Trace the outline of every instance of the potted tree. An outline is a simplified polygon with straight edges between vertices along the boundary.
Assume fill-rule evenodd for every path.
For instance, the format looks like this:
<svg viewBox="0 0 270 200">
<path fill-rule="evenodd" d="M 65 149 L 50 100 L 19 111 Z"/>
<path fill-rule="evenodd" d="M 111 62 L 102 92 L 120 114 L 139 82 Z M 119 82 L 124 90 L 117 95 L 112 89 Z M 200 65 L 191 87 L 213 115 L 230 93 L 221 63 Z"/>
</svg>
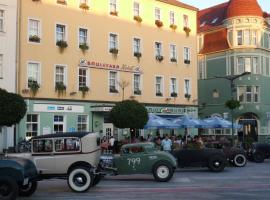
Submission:
<svg viewBox="0 0 270 200">
<path fill-rule="evenodd" d="M 164 59 L 162 55 L 157 55 L 156 57 L 156 61 L 157 60 L 160 62 Z"/>
<path fill-rule="evenodd" d="M 177 29 L 177 25 L 173 24 L 171 24 L 170 27 L 172 30 L 176 30 Z"/>
<path fill-rule="evenodd" d="M 39 43 L 40 41 L 40 37 L 36 35 L 32 35 L 30 36 L 29 37 L 29 41 L 34 42 L 35 42 Z"/>
<path fill-rule="evenodd" d="M 56 43 L 57 46 L 62 50 L 68 47 L 68 45 L 66 41 L 62 40 L 58 40 Z"/>
<path fill-rule="evenodd" d="M 85 10 L 89 10 L 89 5 L 88 7 L 87 3 L 81 3 L 80 6 L 81 9 Z"/>
<path fill-rule="evenodd" d="M 187 98 L 189 100 L 191 97 L 191 95 L 187 93 L 185 94 L 185 98 Z"/>
<path fill-rule="evenodd" d="M 111 10 L 110 15 L 117 16 L 118 16 L 118 12 L 116 11 L 112 11 Z"/>
<path fill-rule="evenodd" d="M 159 20 L 155 20 L 155 22 L 156 26 L 160 28 L 161 27 L 163 26 L 163 22 Z"/>
<path fill-rule="evenodd" d="M 142 55 L 141 52 L 134 52 L 134 56 L 138 58 L 138 59 L 141 58 Z"/>
<path fill-rule="evenodd" d="M 83 52 L 89 49 L 89 45 L 88 47 L 87 43 L 83 43 L 79 44 L 79 47 Z"/>
<path fill-rule="evenodd" d="M 189 34 L 191 30 L 189 27 L 184 27 L 183 29 L 185 32 L 187 37 L 188 35 L 189 37 Z"/>
<path fill-rule="evenodd" d="M 118 53 L 118 49 L 116 48 L 110 48 L 109 52 L 115 55 L 119 54 Z"/>
<path fill-rule="evenodd" d="M 171 97 L 175 97 L 174 98 L 178 96 L 179 95 L 175 92 L 172 92 L 171 95 Z"/>
<path fill-rule="evenodd" d="M 176 64 L 177 60 L 175 57 L 174 58 L 173 56 L 170 60 L 171 62 L 175 62 Z"/>
</svg>

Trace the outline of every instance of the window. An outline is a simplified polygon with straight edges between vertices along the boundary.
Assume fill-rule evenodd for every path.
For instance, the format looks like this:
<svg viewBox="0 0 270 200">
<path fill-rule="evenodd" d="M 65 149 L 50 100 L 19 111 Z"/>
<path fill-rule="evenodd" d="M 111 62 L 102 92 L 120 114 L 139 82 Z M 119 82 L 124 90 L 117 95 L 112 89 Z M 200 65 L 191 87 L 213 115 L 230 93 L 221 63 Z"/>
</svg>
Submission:
<svg viewBox="0 0 270 200">
<path fill-rule="evenodd" d="M 118 93 L 117 86 L 117 72 L 111 71 L 109 73 L 109 89 L 110 93 Z"/>
<path fill-rule="evenodd" d="M 157 76 L 156 79 L 156 96 L 163 96 L 163 78 L 159 76 Z"/>
<path fill-rule="evenodd" d="M 184 47 L 184 63 L 189 64 L 190 62 L 190 48 L 186 47 Z"/>
<path fill-rule="evenodd" d="M 117 13 L 117 0 L 110 0 L 110 12 L 111 14 L 116 13 Z"/>
<path fill-rule="evenodd" d="M 183 23 L 184 27 L 189 27 L 189 20 L 188 15 L 183 15 Z"/>
<path fill-rule="evenodd" d="M 138 38 L 134 38 L 133 41 L 133 52 L 136 53 L 138 52 L 139 54 L 141 51 L 141 40 Z"/>
<path fill-rule="evenodd" d="M 82 132 L 88 131 L 88 116 L 86 115 L 78 115 L 77 122 L 77 131 Z"/>
<path fill-rule="evenodd" d="M 155 52 L 156 56 L 162 56 L 162 43 L 158 42 L 155 42 Z"/>
<path fill-rule="evenodd" d="M 171 11 L 170 14 L 170 25 L 175 24 L 175 13 Z"/>
<path fill-rule="evenodd" d="M 237 44 L 239 45 L 243 45 L 243 31 L 242 30 L 238 30 L 237 33 Z"/>
<path fill-rule="evenodd" d="M 53 150 L 53 143 L 52 139 L 40 139 L 38 140 L 33 140 L 33 152 L 36 153 L 41 153 L 52 152 Z"/>
<path fill-rule="evenodd" d="M 258 59 L 257 57 L 253 57 L 252 60 L 252 64 L 253 74 L 260 74 L 260 70 L 259 66 Z"/>
<path fill-rule="evenodd" d="M 138 2 L 134 2 L 133 5 L 133 10 L 134 16 L 140 16 L 140 4 Z"/>
<path fill-rule="evenodd" d="M 155 11 L 155 20 L 161 20 L 161 13 L 160 8 L 157 8 L 156 6 Z"/>
<path fill-rule="evenodd" d="M 66 39 L 66 29 L 65 25 L 63 25 L 57 24 L 56 27 L 56 40 L 59 41 L 65 41 Z"/>
<path fill-rule="evenodd" d="M 257 31 L 255 30 L 246 29 L 244 30 L 238 30 L 237 33 L 237 45 L 257 45 Z"/>
<path fill-rule="evenodd" d="M 87 29 L 81 28 L 79 28 L 79 45 L 87 44 Z"/>
<path fill-rule="evenodd" d="M 39 20 L 29 19 L 29 24 L 28 37 L 30 42 L 35 42 L 39 43 L 40 41 L 40 22 Z"/>
<path fill-rule="evenodd" d="M 5 23 L 4 25 L 4 18 L 5 17 L 4 13 L 5 15 L 4 10 L 0 10 L 0 32 L 4 32 L 4 27 Z"/>
<path fill-rule="evenodd" d="M 247 103 L 251 103 L 252 101 L 252 87 L 250 86 L 246 86 L 246 101 Z"/>
<path fill-rule="evenodd" d="M 30 87 L 30 84 L 33 82 L 38 82 L 36 83 L 40 84 L 40 65 L 39 63 L 29 62 L 28 65 L 27 73 L 28 75 L 27 79 L 28 83 L 28 87 Z"/>
<path fill-rule="evenodd" d="M 184 81 L 184 91 L 185 95 L 190 95 L 190 80 L 186 79 Z"/>
<path fill-rule="evenodd" d="M 259 89 L 261 89 L 257 86 L 254 86 L 254 103 L 259 103 L 260 99 L 259 101 L 259 92 L 260 94 Z"/>
<path fill-rule="evenodd" d="M 170 56 L 171 62 L 176 62 L 177 56 L 176 45 L 172 44 L 170 44 Z"/>
<path fill-rule="evenodd" d="M 251 72 L 251 58 L 249 57 L 238 57 L 237 60 L 237 67 L 236 72 L 237 74 L 241 74 L 245 72 Z"/>
<path fill-rule="evenodd" d="M 110 33 L 109 44 L 110 49 L 117 49 L 118 47 L 118 36 L 116 34 Z"/>
<path fill-rule="evenodd" d="M 171 96 L 174 97 L 175 97 L 175 96 L 177 93 L 177 82 L 176 78 L 171 78 L 170 81 L 170 88 Z"/>
<path fill-rule="evenodd" d="M 257 45 L 257 31 L 255 30 L 251 30 L 251 37 L 252 41 L 251 39 L 251 45 Z"/>
<path fill-rule="evenodd" d="M 65 66 L 56 65 L 58 66 L 56 66 L 55 77 L 55 83 L 60 83 L 65 85 L 66 83 L 66 77 Z"/>
<path fill-rule="evenodd" d="M 3 54 L 0 54 L 0 79 L 3 78 Z M 1 129 L 1 128 L 0 127 L 0 129 Z"/>
<path fill-rule="evenodd" d="M 250 39 L 250 30 L 244 30 L 244 44 L 246 45 L 250 45 L 251 40 Z"/>
<path fill-rule="evenodd" d="M 198 77 L 200 79 L 202 79 L 206 78 L 205 71 L 205 63 L 204 59 L 199 59 L 198 66 L 199 64 L 198 69 L 198 74 L 199 72 Z"/>
<path fill-rule="evenodd" d="M 259 103 L 260 99 L 260 87 L 258 86 L 238 86 L 237 89 L 237 94 L 238 100 L 242 103 Z"/>
<path fill-rule="evenodd" d="M 53 127 L 54 125 L 54 133 L 60 133 L 65 131 L 64 128 L 65 123 L 64 122 L 64 116 L 62 115 L 55 115 L 54 118 Z"/>
<path fill-rule="evenodd" d="M 80 88 L 88 86 L 88 69 L 86 68 L 79 68 L 79 91 L 80 89 Z"/>
<path fill-rule="evenodd" d="M 29 139 L 33 137 L 33 136 L 37 136 L 38 135 L 39 125 L 38 118 L 39 118 L 37 114 L 27 114 L 26 119 L 26 139 Z"/>
<path fill-rule="evenodd" d="M 63 139 L 56 139 L 55 142 L 55 151 L 58 152 L 65 152 L 76 151 L 80 151 L 80 140 L 77 138 L 67 138 Z"/>
<path fill-rule="evenodd" d="M 139 74 L 134 74 L 134 94 L 137 95 L 141 95 L 141 89 L 140 84 L 141 80 L 139 79 L 141 79 L 141 75 Z"/>
</svg>

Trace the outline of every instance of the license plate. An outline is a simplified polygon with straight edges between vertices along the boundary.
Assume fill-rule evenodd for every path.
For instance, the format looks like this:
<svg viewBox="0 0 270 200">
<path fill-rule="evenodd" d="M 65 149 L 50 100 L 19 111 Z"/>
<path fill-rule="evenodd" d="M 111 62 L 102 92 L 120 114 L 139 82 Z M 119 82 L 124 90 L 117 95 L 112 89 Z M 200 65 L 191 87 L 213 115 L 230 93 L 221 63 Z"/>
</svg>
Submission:
<svg viewBox="0 0 270 200">
<path fill-rule="evenodd" d="M 29 182 L 29 178 L 25 178 L 23 182 L 23 185 L 27 185 Z"/>
</svg>

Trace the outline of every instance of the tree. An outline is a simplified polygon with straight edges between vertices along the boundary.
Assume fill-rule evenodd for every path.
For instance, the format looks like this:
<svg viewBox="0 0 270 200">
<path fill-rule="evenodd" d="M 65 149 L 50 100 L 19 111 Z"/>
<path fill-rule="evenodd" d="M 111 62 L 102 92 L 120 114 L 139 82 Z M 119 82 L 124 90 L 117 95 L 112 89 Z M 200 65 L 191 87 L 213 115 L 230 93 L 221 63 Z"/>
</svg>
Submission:
<svg viewBox="0 0 270 200">
<path fill-rule="evenodd" d="M 240 107 L 240 102 L 237 100 L 232 99 L 227 101 L 226 100 L 225 106 L 231 110 L 233 110 Z"/>
<path fill-rule="evenodd" d="M 24 116 L 27 110 L 27 107 L 25 102 L 22 96 L 21 95 L 7 92 L 7 91 L 0 88 L 0 126 L 11 126 L 15 124 L 20 122 L 20 121 Z"/>
<path fill-rule="evenodd" d="M 142 129 L 147 122 L 148 120 L 148 113 L 146 109 L 143 105 L 138 102 L 134 100 L 125 100 L 116 104 L 113 108 L 110 113 L 110 117 L 114 125 L 118 128 L 129 128 Z"/>
</svg>

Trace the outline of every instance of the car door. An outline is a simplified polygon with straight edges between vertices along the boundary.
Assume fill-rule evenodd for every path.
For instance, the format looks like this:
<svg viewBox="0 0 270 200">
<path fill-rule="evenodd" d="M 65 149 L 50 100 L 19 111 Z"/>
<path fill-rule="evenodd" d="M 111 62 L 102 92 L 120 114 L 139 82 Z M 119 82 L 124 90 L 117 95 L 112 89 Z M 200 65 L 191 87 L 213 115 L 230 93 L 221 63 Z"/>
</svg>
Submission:
<svg viewBox="0 0 270 200">
<path fill-rule="evenodd" d="M 178 163 L 181 167 L 190 166 L 197 166 L 201 163 L 203 158 L 202 151 L 201 149 L 183 149 L 178 152 L 180 154 L 176 157 L 178 158 Z"/>
</svg>

